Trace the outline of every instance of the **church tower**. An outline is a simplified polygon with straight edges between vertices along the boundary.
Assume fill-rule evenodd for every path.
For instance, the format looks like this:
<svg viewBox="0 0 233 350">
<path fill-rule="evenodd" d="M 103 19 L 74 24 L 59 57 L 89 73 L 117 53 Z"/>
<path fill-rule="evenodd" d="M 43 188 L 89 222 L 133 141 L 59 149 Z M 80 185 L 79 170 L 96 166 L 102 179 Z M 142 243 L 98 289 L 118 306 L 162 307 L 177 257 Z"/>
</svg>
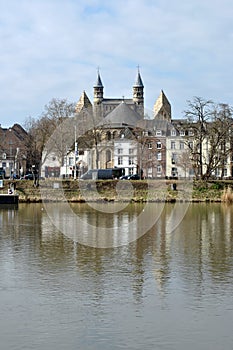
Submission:
<svg viewBox="0 0 233 350">
<path fill-rule="evenodd" d="M 136 106 L 136 109 L 139 114 L 143 116 L 144 114 L 144 88 L 140 73 L 139 69 L 138 67 L 138 71 L 135 83 L 133 87 L 133 101 Z"/>
<path fill-rule="evenodd" d="M 154 105 L 153 111 L 154 113 L 154 118 L 157 119 L 171 121 L 171 107 L 170 103 L 162 89 L 160 93 L 160 94 Z"/>
<path fill-rule="evenodd" d="M 98 69 L 97 79 L 96 84 L 94 86 L 94 104 L 101 104 L 101 103 L 103 100 L 103 92 L 104 88 L 102 83 L 99 71 Z"/>
<path fill-rule="evenodd" d="M 102 118 L 103 114 L 103 108 L 102 103 L 104 99 L 104 87 L 102 83 L 99 71 L 99 68 L 97 74 L 97 79 L 96 83 L 93 88 L 94 88 L 94 92 L 93 107 L 93 111 L 96 121 Z"/>
<path fill-rule="evenodd" d="M 76 105 L 75 110 L 76 113 L 78 114 L 82 112 L 83 111 L 87 111 L 87 110 L 91 111 L 92 109 L 92 105 L 85 91 L 84 90 L 79 100 Z"/>
</svg>

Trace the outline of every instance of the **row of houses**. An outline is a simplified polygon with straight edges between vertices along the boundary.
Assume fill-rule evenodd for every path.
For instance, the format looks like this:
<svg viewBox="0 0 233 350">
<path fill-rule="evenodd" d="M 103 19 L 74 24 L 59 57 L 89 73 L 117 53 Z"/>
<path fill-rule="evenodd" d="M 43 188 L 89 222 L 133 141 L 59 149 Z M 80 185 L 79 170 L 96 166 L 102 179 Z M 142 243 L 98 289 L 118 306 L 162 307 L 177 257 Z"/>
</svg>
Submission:
<svg viewBox="0 0 233 350">
<path fill-rule="evenodd" d="M 149 117 L 145 115 L 144 104 L 144 87 L 141 76 L 138 70 L 133 90 L 132 98 L 104 98 L 104 88 L 99 71 L 93 92 L 94 96 L 92 104 L 85 91 L 81 95 L 76 107 L 77 128 L 89 125 L 75 141 L 61 159 L 54 154 L 42 165 L 42 176 L 52 176 L 59 171 L 61 177 L 80 176 L 87 170 L 99 168 L 103 169 L 117 167 L 124 167 L 126 175 L 137 173 L 146 178 L 188 178 L 197 177 L 208 168 L 207 161 L 211 145 L 208 139 L 204 138 L 199 146 L 196 137 L 193 126 L 184 119 L 172 119 L 171 104 L 162 90 L 153 107 L 153 115 Z M 211 176 L 228 178 L 233 176 L 232 160 L 232 152 L 226 152 L 224 161 L 216 162 L 211 172 Z M 198 162 L 194 161 L 194 154 L 201 154 L 203 168 L 200 172 Z M 53 167 L 50 159 L 55 159 Z M 88 123 L 87 114 L 92 122 Z M 226 143 L 231 141 L 225 139 Z M 201 146 L 201 153 L 198 150 Z"/>
<path fill-rule="evenodd" d="M 183 119 L 172 119 L 171 105 L 165 93 L 161 91 L 154 104 L 150 117 L 145 113 L 144 104 L 144 87 L 139 69 L 132 90 L 132 98 L 119 97 L 115 98 L 106 98 L 104 94 L 104 87 L 98 70 L 96 83 L 93 88 L 93 101 L 92 103 L 84 90 L 76 106 L 75 115 L 63 124 L 59 125 L 58 132 L 53 135 L 54 145 L 45 145 L 41 160 L 40 175 L 44 177 L 79 177 L 88 170 L 97 168 L 102 169 L 117 167 L 124 167 L 126 176 L 137 173 L 146 178 L 189 178 L 201 176 L 203 171 L 207 172 L 210 155 L 211 143 L 207 137 L 202 138 L 201 143 L 196 139 L 195 126 Z M 28 170 L 27 147 L 27 133 L 20 125 L 16 124 L 12 128 L 6 129 L 0 128 L 0 169 L 4 169 L 8 176 L 24 174 Z M 228 136 L 221 145 L 222 149 L 216 149 L 215 165 L 211 170 L 211 176 L 228 178 L 233 176 L 233 165 L 231 136 Z M 63 148 L 58 150 L 56 146 L 58 143 Z M 195 158 L 201 155 L 199 164 Z M 199 169 L 200 163 L 203 169 Z"/>
</svg>

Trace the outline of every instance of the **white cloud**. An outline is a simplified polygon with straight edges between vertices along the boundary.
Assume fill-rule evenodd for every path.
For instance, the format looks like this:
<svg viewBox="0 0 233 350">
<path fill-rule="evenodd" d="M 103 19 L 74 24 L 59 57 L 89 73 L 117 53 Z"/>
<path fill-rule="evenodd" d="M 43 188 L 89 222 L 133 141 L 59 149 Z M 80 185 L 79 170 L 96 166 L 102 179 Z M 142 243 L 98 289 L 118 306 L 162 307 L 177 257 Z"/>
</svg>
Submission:
<svg viewBox="0 0 233 350">
<path fill-rule="evenodd" d="M 42 111 L 44 106 L 52 97 L 65 97 L 69 100 L 77 101 L 83 90 L 92 98 L 92 87 L 96 78 L 96 67 L 100 66 L 102 79 L 105 86 L 106 96 L 123 96 L 130 97 L 136 73 L 136 66 L 140 64 L 145 90 L 146 107 L 152 109 L 160 89 L 164 89 L 173 107 L 173 117 L 181 117 L 187 101 L 195 95 L 213 99 L 217 102 L 233 103 L 231 93 L 232 72 L 231 65 L 233 52 L 232 43 L 233 32 L 232 27 L 233 5 L 230 0 L 214 1 L 191 0 L 184 2 L 176 0 L 172 1 L 133 0 L 112 2 L 96 0 L 83 1 L 38 0 L 12 0 L 2 6 L 0 13 L 0 67 L 1 107 L 0 124 L 8 126 L 15 122 L 22 123 L 28 115 L 38 116 Z"/>
</svg>

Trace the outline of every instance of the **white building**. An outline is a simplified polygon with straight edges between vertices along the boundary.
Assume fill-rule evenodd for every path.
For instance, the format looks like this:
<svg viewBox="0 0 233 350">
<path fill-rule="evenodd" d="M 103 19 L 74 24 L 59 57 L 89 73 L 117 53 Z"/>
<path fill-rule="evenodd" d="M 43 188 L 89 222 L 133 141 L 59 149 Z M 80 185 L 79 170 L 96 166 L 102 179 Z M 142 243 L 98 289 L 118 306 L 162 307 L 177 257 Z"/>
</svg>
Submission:
<svg viewBox="0 0 233 350">
<path fill-rule="evenodd" d="M 114 141 L 114 167 L 121 167 L 125 168 L 125 175 L 137 174 L 138 164 L 138 145 L 135 141 L 128 139 L 122 137 L 122 138 L 119 139 Z"/>
</svg>

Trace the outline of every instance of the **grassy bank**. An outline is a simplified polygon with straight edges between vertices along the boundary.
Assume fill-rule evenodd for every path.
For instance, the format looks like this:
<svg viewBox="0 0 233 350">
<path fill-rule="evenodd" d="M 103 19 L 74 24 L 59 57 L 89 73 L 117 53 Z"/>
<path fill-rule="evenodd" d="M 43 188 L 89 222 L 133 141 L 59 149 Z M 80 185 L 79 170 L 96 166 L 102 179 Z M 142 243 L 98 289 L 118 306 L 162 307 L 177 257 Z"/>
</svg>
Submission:
<svg viewBox="0 0 233 350">
<path fill-rule="evenodd" d="M 221 202 L 219 201 L 233 202 L 233 181 L 197 181 L 191 182 L 179 180 L 173 181 L 163 180 L 121 181 L 114 180 L 98 181 L 94 181 L 54 180 L 41 181 L 39 187 L 35 188 L 32 181 L 26 180 L 15 180 L 16 190 L 19 197 L 19 202 L 41 202 L 42 200 L 53 201 L 66 201 L 73 202 L 96 201 L 130 201 L 134 202 L 153 201 L 164 201 L 168 202 L 181 201 L 206 202 Z M 8 180 L 4 180 L 4 187 L 0 189 L 0 193 L 7 193 L 9 186 L 12 181 Z"/>
</svg>

